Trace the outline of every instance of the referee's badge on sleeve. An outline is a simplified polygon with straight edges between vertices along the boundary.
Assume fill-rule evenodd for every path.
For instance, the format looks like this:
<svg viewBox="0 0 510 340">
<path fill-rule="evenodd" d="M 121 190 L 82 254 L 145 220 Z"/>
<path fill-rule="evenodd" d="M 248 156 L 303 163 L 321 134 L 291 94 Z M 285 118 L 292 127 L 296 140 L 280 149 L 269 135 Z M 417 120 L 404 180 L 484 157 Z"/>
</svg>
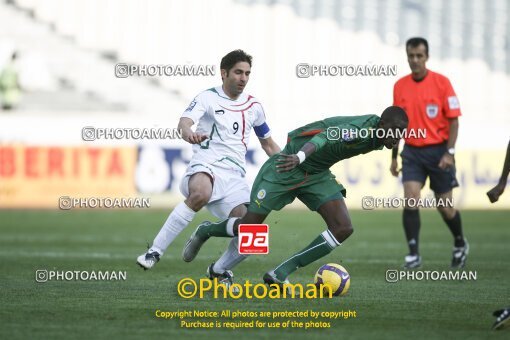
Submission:
<svg viewBox="0 0 510 340">
<path fill-rule="evenodd" d="M 433 119 L 434 118 L 438 115 L 438 110 L 439 112 L 438 105 L 436 104 L 428 104 L 426 107 L 426 112 L 428 117 Z"/>
<path fill-rule="evenodd" d="M 451 110 L 458 109 L 460 108 L 460 105 L 457 97 L 455 96 L 451 96 L 449 97 L 448 98 L 449 109 Z"/>
</svg>

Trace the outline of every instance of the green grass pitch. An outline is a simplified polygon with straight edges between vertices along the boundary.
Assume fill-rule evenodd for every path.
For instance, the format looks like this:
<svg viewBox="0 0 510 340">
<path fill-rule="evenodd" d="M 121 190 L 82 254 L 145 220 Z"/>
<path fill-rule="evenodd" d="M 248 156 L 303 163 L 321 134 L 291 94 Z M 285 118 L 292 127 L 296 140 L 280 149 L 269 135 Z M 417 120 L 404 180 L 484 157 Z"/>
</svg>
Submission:
<svg viewBox="0 0 510 340">
<path fill-rule="evenodd" d="M 508 211 L 462 211 L 464 229 L 471 246 L 466 270 L 477 270 L 477 281 L 414 281 L 391 283 L 385 281 L 385 270 L 400 267 L 406 252 L 400 211 L 351 211 L 355 232 L 349 239 L 326 258 L 299 270 L 290 277 L 292 282 L 310 283 L 319 265 L 329 262 L 341 263 L 352 276 L 350 292 L 343 298 L 309 300 L 305 299 L 265 300 L 196 298 L 189 300 L 178 297 L 176 283 L 183 277 L 202 278 L 207 266 L 220 255 L 228 239 L 213 239 L 206 244 L 194 263 L 184 263 L 180 258 L 182 246 L 198 223 L 210 215 L 199 214 L 190 227 L 183 232 L 154 269 L 145 272 L 135 265 L 135 258 L 144 251 L 147 242 L 152 240 L 169 213 L 163 210 L 131 211 L 82 210 L 78 211 L 0 211 L 0 284 L 1 290 L 0 339 L 37 339 L 83 338 L 126 339 L 137 338 L 202 339 L 206 338 L 301 339 L 399 339 L 403 338 L 424 339 L 448 338 L 453 339 L 508 339 L 510 330 L 490 331 L 493 322 L 492 311 L 510 305 L 510 268 L 508 260 L 510 253 L 510 220 Z M 357 318 L 333 320 L 329 329 L 182 329 L 178 320 L 159 319 L 154 316 L 156 309 L 168 311 L 187 310 L 291 311 L 302 310 L 327 311 L 356 310 Z M 306 211 L 285 210 L 271 214 L 267 221 L 270 226 L 270 255 L 253 256 L 235 269 L 235 279 L 259 283 L 264 272 L 307 244 L 325 228 L 318 214 Z M 424 261 L 423 270 L 448 270 L 451 254 L 452 238 L 436 211 L 422 211 L 421 253 Z M 45 283 L 34 282 L 36 269 L 127 271 L 127 281 L 53 281 Z"/>
</svg>

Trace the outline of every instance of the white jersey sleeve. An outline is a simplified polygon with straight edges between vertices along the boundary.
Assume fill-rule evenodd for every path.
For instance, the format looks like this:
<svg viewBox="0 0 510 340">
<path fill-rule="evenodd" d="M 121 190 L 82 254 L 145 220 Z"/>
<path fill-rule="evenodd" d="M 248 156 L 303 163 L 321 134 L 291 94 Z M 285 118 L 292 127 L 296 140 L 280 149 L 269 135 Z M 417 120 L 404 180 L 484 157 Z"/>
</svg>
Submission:
<svg viewBox="0 0 510 340">
<path fill-rule="evenodd" d="M 181 117 L 189 118 L 193 120 L 194 124 L 197 124 L 202 117 L 206 112 L 208 107 L 207 98 L 208 97 L 202 94 L 204 93 L 201 93 L 195 97 L 188 107 L 184 112 Z"/>
</svg>

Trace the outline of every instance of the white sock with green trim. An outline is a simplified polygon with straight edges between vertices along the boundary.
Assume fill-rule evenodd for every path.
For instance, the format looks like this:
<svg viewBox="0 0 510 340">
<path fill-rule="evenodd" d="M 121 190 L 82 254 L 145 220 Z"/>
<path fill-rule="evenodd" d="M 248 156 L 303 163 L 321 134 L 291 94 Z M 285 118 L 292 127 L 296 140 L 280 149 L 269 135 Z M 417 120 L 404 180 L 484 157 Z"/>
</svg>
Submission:
<svg viewBox="0 0 510 340">
<path fill-rule="evenodd" d="M 196 213 L 183 202 L 180 202 L 170 214 L 166 221 L 154 240 L 152 246 L 149 251 L 157 251 L 161 256 L 165 252 L 168 247 L 175 239 L 189 224 L 193 219 Z"/>
<path fill-rule="evenodd" d="M 226 251 L 222 255 L 215 263 L 212 270 L 216 273 L 222 273 L 227 270 L 231 270 L 233 268 L 238 264 L 247 258 L 249 256 L 245 255 L 239 254 L 238 245 L 238 236 L 235 236 L 231 241 Z"/>
</svg>

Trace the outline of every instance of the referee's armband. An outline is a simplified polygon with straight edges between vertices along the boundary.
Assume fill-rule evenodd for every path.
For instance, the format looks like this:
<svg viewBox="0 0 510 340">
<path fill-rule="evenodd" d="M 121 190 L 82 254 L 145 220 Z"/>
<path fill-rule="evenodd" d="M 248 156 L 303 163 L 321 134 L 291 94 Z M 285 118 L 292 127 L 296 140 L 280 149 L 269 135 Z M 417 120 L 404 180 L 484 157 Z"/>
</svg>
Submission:
<svg viewBox="0 0 510 340">
<path fill-rule="evenodd" d="M 266 122 L 263 123 L 263 124 L 259 126 L 255 126 L 254 129 L 257 136 L 258 137 L 264 139 L 269 137 L 271 133 L 270 129 Z"/>
</svg>

